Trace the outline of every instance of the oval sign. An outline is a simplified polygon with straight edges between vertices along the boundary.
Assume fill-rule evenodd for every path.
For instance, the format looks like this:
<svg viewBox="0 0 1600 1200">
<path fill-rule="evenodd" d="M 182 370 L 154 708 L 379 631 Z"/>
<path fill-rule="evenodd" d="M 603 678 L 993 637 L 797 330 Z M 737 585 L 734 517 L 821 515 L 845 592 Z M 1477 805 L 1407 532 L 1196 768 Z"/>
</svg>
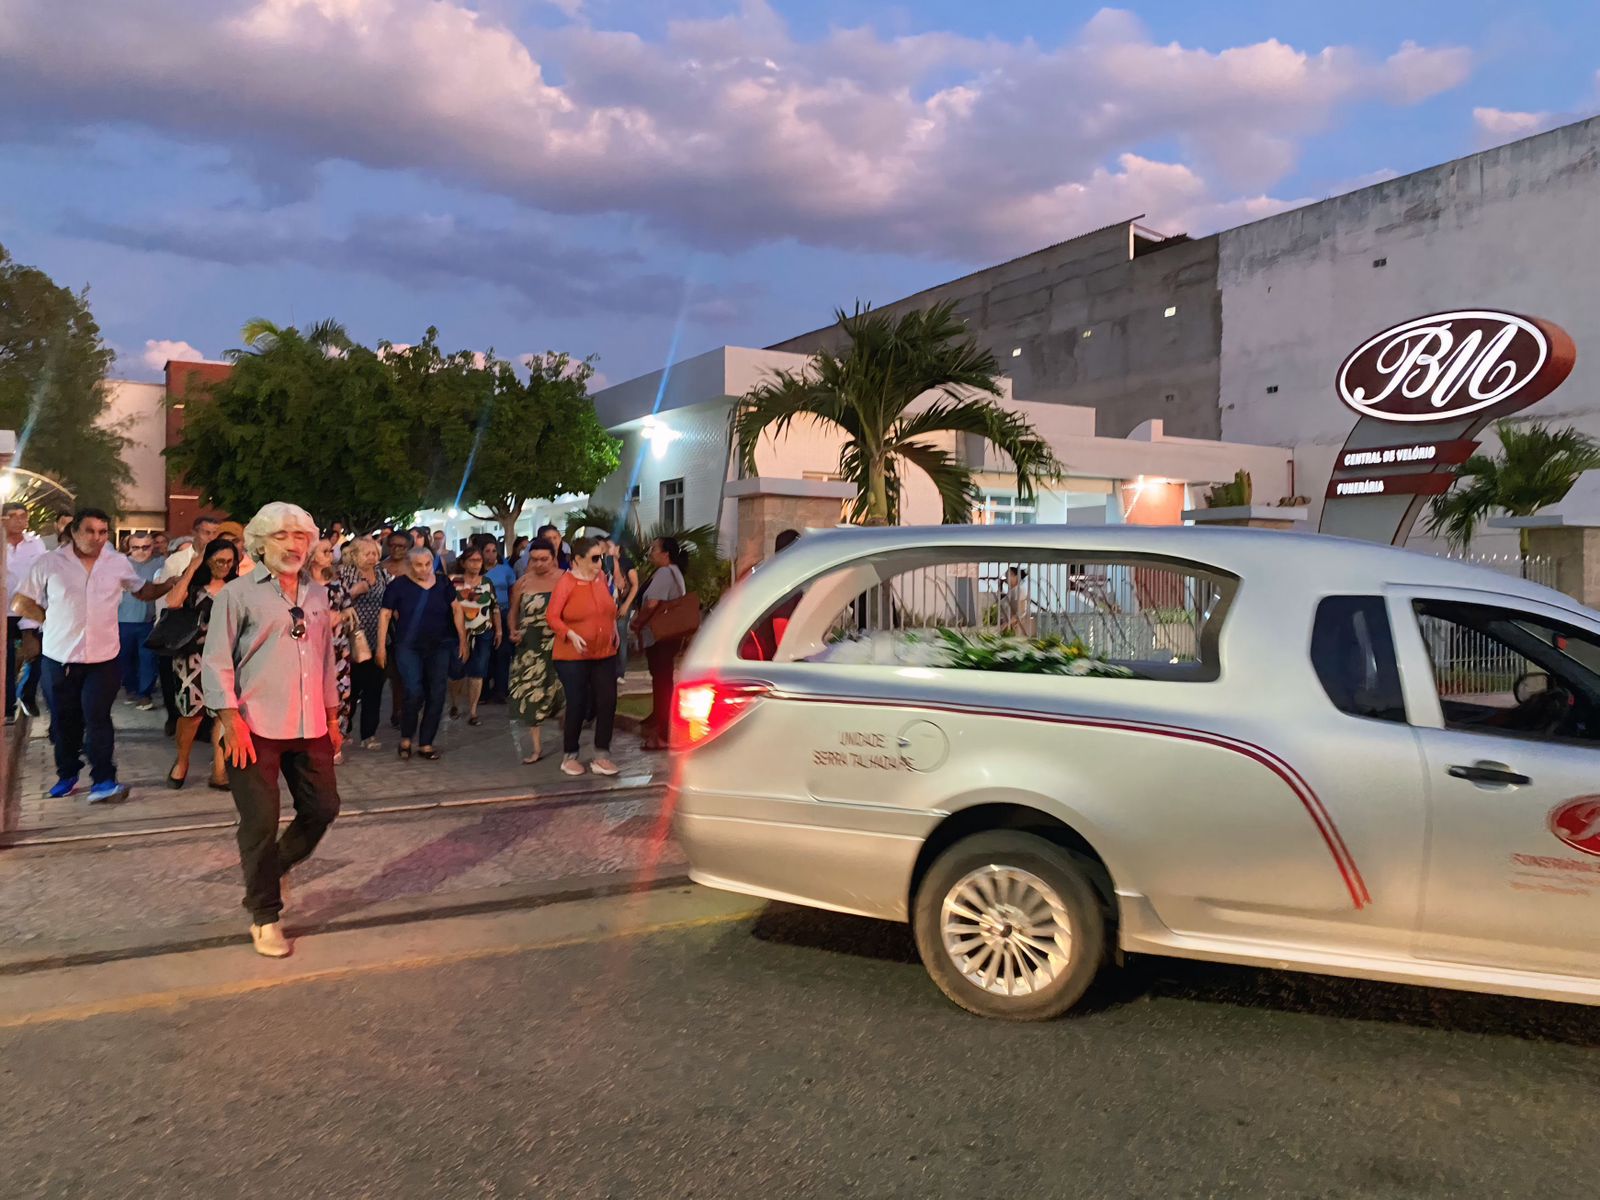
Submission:
<svg viewBox="0 0 1600 1200">
<path fill-rule="evenodd" d="M 1583 853 L 1600 856 L 1600 796 L 1591 795 L 1570 800 L 1551 811 L 1549 818 L 1549 831 L 1566 845 Z"/>
<path fill-rule="evenodd" d="M 1471 415 L 1504 415 L 1527 407 L 1548 395 L 1568 377 L 1576 361 L 1575 343 L 1563 329 L 1546 320 L 1487 310 L 1464 310 L 1424 316 L 1391 328 L 1371 338 L 1348 357 L 1337 372 L 1336 387 L 1341 401 L 1358 413 L 1384 421 L 1408 423 L 1454 420 Z"/>
</svg>

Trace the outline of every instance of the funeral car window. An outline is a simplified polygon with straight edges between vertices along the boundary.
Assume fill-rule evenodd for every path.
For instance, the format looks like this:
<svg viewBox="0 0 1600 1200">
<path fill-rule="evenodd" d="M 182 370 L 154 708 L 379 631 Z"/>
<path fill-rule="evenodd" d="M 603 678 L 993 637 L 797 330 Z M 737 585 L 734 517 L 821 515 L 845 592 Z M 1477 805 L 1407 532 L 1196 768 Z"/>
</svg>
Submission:
<svg viewBox="0 0 1600 1200">
<path fill-rule="evenodd" d="M 1326 596 L 1317 607 L 1310 648 L 1312 663 L 1327 697 L 1340 711 L 1356 717 L 1404 723 L 1406 714 L 1386 606 L 1381 596 Z"/>
<path fill-rule="evenodd" d="M 1600 638 L 1579 628 L 1514 609 L 1449 601 L 1419 600 L 1413 603 L 1446 726 L 1454 729 L 1543 740 L 1600 742 Z"/>
<path fill-rule="evenodd" d="M 841 664 L 945 667 L 1041 674 L 1206 680 L 1218 677 L 1217 636 L 1236 583 L 1232 577 L 1189 563 L 1150 558 L 1097 558 L 1027 550 L 1009 557 L 945 555 L 935 561 L 908 555 L 865 572 L 859 567 L 813 581 L 751 627 L 740 657 L 800 659 Z"/>
</svg>

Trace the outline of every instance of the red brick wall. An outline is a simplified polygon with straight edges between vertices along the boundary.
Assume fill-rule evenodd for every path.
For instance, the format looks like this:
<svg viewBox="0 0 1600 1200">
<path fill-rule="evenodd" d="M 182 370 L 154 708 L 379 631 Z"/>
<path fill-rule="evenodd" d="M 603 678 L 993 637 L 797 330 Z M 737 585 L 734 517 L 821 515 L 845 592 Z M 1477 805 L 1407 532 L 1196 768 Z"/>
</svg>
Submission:
<svg viewBox="0 0 1600 1200">
<path fill-rule="evenodd" d="M 192 397 L 203 403 L 202 393 L 205 386 L 223 381 L 231 374 L 232 364 L 223 363 L 174 361 L 166 363 L 165 374 L 167 399 L 165 446 L 170 449 L 182 442 L 187 404 Z M 176 536 L 189 533 L 194 519 L 202 512 L 215 512 L 207 498 L 202 496 L 168 465 L 167 473 L 167 529 Z"/>
</svg>

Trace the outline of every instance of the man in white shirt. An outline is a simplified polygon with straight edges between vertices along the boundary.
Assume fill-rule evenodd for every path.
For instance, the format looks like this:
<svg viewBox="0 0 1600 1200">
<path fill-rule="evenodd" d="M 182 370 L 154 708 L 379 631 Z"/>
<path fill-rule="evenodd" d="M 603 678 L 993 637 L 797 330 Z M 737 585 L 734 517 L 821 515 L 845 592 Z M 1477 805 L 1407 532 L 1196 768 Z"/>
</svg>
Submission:
<svg viewBox="0 0 1600 1200">
<path fill-rule="evenodd" d="M 143 581 L 127 557 L 109 547 L 110 517 L 99 509 L 82 509 L 74 515 L 67 544 L 38 558 L 17 592 L 12 605 L 18 615 L 43 624 L 44 691 L 52 714 L 52 731 L 58 780 L 47 794 L 57 799 L 75 791 L 86 750 L 91 770 L 90 803 L 122 800 L 128 791 L 117 783 L 111 710 L 120 686 L 118 606 L 125 591 L 144 601 L 157 600 L 175 585 Z"/>
<path fill-rule="evenodd" d="M 42 539 L 28 531 L 29 515 L 26 505 L 16 500 L 0 504 L 0 523 L 6 539 L 5 551 L 8 595 L 14 595 L 39 557 L 49 552 Z M 12 719 L 18 698 L 18 655 L 26 666 L 37 658 L 39 651 L 39 624 L 8 614 L 6 654 L 4 714 L 8 722 Z M 28 673 L 31 689 L 23 696 L 23 703 L 31 715 L 38 715 L 33 698 L 37 685 L 37 668 Z"/>
</svg>

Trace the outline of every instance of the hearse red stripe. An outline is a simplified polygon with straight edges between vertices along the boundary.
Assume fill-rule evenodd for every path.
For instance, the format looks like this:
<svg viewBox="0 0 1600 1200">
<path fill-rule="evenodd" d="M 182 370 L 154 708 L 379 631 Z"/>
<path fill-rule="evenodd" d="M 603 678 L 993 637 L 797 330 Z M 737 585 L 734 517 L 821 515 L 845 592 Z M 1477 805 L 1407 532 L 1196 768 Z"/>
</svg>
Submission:
<svg viewBox="0 0 1600 1200">
<path fill-rule="evenodd" d="M 1315 792 L 1295 770 L 1267 749 L 1229 736 L 1177 726 L 1102 718 L 1068 716 L 989 706 L 960 706 L 894 699 L 883 701 L 774 691 L 774 698 L 806 702 L 875 706 L 890 702 L 900 708 L 967 715 L 993 715 L 1057 724 L 1126 731 L 1201 743 L 1238 753 L 1262 765 L 1282 779 L 1300 802 L 1324 841 L 1358 911 L 1371 903 L 1371 897 L 1356 863 L 1334 821 Z"/>
</svg>

